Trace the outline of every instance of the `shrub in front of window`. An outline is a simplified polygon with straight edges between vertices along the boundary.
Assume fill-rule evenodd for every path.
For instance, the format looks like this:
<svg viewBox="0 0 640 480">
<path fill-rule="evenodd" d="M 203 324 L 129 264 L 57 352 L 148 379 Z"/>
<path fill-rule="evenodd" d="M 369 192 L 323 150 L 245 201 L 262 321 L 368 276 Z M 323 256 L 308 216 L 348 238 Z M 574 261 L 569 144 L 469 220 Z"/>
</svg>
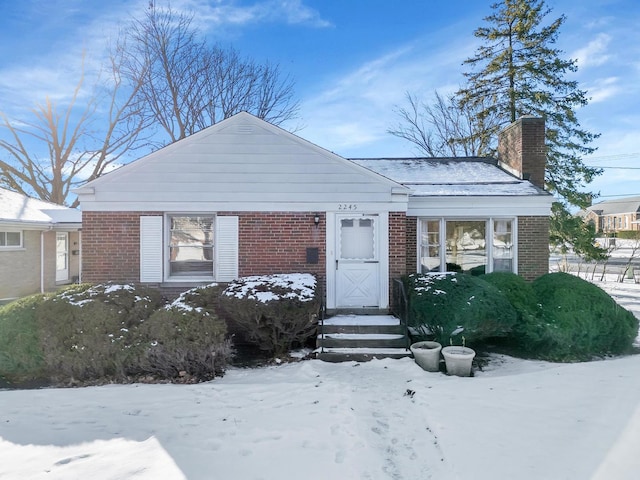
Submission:
<svg viewBox="0 0 640 480">
<path fill-rule="evenodd" d="M 536 300 L 536 295 L 531 283 L 527 281 L 522 277 L 516 274 L 507 272 L 494 272 L 481 276 L 482 279 L 498 288 L 510 302 L 517 312 L 517 321 L 514 326 L 511 333 L 504 342 L 517 351 L 509 351 L 525 357 L 535 357 L 536 342 L 531 339 L 541 339 L 544 333 L 544 327 L 541 317 L 541 310 Z"/>
<path fill-rule="evenodd" d="M 207 303 L 207 292 L 214 289 L 194 289 L 184 293 L 173 303 L 157 311 L 139 326 L 140 336 L 145 342 L 139 363 L 141 374 L 149 374 L 155 377 L 171 379 L 185 378 L 197 381 L 206 381 L 223 374 L 232 353 L 231 342 L 225 338 L 227 331 L 225 322 L 217 317 L 214 311 L 196 305 L 200 303 Z"/>
<path fill-rule="evenodd" d="M 316 333 L 318 312 L 320 307 L 320 300 L 316 292 L 316 278 L 309 274 L 280 274 L 275 275 L 244 277 L 229 283 L 220 298 L 220 306 L 226 318 L 238 325 L 245 333 L 248 339 L 262 349 L 276 356 L 283 355 L 295 347 L 302 345 Z"/>
<path fill-rule="evenodd" d="M 71 381 L 124 380 L 136 369 L 134 363 L 139 356 L 137 351 L 142 343 L 138 333 L 138 326 L 148 318 L 161 304 L 160 295 L 156 290 L 128 285 L 102 284 L 94 286 L 84 285 L 75 286 L 48 297 L 37 307 L 37 316 L 45 362 L 50 378 L 57 383 L 67 383 Z"/>
<path fill-rule="evenodd" d="M 420 274 L 415 273 L 403 278 L 409 298 L 409 317 L 410 325 L 417 339 L 433 339 L 444 345 L 455 344 L 462 344 L 462 337 L 470 344 L 492 338 L 507 336 L 511 331 L 517 319 L 516 311 L 504 295 L 495 287 L 479 277 L 458 273 Z"/>
<path fill-rule="evenodd" d="M 524 340 L 530 342 L 536 357 L 556 361 L 584 361 L 600 356 L 629 352 L 638 333 L 638 321 L 633 314 L 619 305 L 604 291 L 592 283 L 572 275 L 559 272 L 544 275 L 535 280 L 532 286 L 541 310 L 541 319 L 542 331 L 522 332 L 525 336 Z"/>
</svg>

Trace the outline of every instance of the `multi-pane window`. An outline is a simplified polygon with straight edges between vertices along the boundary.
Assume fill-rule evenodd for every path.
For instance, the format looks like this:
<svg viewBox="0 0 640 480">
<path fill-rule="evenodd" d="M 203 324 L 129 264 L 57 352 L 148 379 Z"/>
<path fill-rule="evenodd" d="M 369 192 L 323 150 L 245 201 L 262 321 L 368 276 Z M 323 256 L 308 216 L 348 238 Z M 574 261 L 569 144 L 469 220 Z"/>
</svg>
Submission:
<svg viewBox="0 0 640 480">
<path fill-rule="evenodd" d="M 22 247 L 22 233 L 18 232 L 0 231 L 0 247 Z"/>
<path fill-rule="evenodd" d="M 515 257 L 513 231 L 514 223 L 513 219 L 478 219 L 468 220 L 437 218 L 421 218 L 419 224 L 419 271 L 423 273 L 443 271 L 460 271 L 479 274 L 491 271 L 515 271 Z"/>
<path fill-rule="evenodd" d="M 440 271 L 440 221 L 438 220 L 421 219 L 420 247 L 421 269 L 422 273 L 429 271 Z"/>
<path fill-rule="evenodd" d="M 208 216 L 186 215 L 184 216 L 173 216 L 169 217 L 170 223 L 169 242 L 170 276 L 177 277 L 213 277 L 214 239 L 214 216 Z"/>
<path fill-rule="evenodd" d="M 513 238 L 513 231 L 512 233 L 513 224 L 512 220 L 504 219 L 494 220 L 492 259 L 493 257 L 493 271 L 504 272 L 513 272 L 514 251 Z"/>
</svg>

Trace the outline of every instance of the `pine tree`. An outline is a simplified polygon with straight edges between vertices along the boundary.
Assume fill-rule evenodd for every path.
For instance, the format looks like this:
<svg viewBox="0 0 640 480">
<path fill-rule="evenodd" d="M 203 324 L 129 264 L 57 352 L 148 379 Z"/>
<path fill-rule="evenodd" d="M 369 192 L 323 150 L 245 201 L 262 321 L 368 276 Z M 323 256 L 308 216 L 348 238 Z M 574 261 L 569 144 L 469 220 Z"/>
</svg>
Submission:
<svg viewBox="0 0 640 480">
<path fill-rule="evenodd" d="M 586 93 L 578 88 L 577 81 L 566 79 L 567 75 L 577 71 L 576 61 L 562 58 L 562 51 L 554 47 L 561 27 L 566 19 L 564 15 L 545 25 L 545 17 L 552 11 L 545 6 L 544 0 L 504 0 L 491 6 L 495 13 L 485 18 L 488 25 L 476 29 L 475 36 L 484 42 L 465 63 L 472 70 L 464 74 L 468 83 L 456 93 L 460 107 L 478 112 L 478 125 L 487 125 L 486 119 L 498 119 L 490 126 L 493 134 L 521 116 L 532 115 L 545 118 L 548 150 L 546 180 L 547 188 L 561 197 L 570 204 L 582 207 L 587 205 L 590 194 L 580 190 L 600 173 L 599 169 L 586 166 L 581 157 L 595 151 L 589 144 L 599 136 L 581 128 L 574 110 L 588 104 Z"/>
</svg>

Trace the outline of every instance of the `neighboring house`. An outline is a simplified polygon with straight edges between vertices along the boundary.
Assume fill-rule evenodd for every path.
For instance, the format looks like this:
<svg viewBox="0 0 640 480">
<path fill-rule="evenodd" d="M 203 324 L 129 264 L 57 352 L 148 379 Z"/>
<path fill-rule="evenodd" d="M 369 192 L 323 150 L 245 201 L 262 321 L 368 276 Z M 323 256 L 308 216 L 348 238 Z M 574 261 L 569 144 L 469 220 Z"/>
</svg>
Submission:
<svg viewBox="0 0 640 480">
<path fill-rule="evenodd" d="M 548 236 L 551 196 L 543 190 L 545 161 L 544 120 L 524 117 L 500 134 L 500 160 L 472 158 L 440 159 L 346 159 L 246 113 L 240 113 L 93 181 L 76 191 L 83 211 L 83 280 L 90 282 L 112 281 L 149 283 L 172 293 L 206 282 L 224 282 L 240 276 L 296 272 L 314 273 L 325 282 L 327 309 L 358 308 L 389 309 L 391 280 L 409 272 L 445 270 L 455 264 L 465 271 L 512 271 L 531 279 L 548 272 Z"/>
<path fill-rule="evenodd" d="M 585 209 L 581 214 L 586 222 L 591 222 L 596 228 L 596 232 L 609 234 L 621 231 L 640 230 L 640 196 L 621 198 L 600 202 Z"/>
<path fill-rule="evenodd" d="M 28 197 L 15 192 L 0 188 L 0 303 L 34 293 L 56 290 L 58 286 L 78 280 L 80 269 L 80 243 L 81 211 Z"/>
</svg>

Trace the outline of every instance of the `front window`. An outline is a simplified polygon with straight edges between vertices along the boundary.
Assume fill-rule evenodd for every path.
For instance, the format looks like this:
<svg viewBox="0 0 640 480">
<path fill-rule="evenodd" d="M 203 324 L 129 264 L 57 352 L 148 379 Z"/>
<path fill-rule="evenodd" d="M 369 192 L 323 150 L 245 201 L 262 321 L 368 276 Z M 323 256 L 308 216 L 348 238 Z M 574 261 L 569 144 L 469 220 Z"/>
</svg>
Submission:
<svg viewBox="0 0 640 480">
<path fill-rule="evenodd" d="M 447 271 L 471 271 L 479 273 L 485 273 L 487 261 L 486 242 L 486 221 L 470 221 L 446 220 L 446 257 Z"/>
<path fill-rule="evenodd" d="M 13 247 L 13 248 L 22 246 L 22 232 L 0 231 L 0 248 L 5 247 Z"/>
<path fill-rule="evenodd" d="M 214 216 L 205 216 L 190 215 L 186 216 L 170 216 L 169 244 L 170 276 L 175 277 L 213 277 L 213 252 L 214 246 L 213 241 L 214 237 L 213 232 Z"/>
<path fill-rule="evenodd" d="M 432 272 L 454 271 L 480 274 L 495 271 L 515 272 L 514 219 L 474 219 L 470 220 L 437 218 L 421 218 L 419 224 L 419 271 L 423 273 Z"/>
</svg>

